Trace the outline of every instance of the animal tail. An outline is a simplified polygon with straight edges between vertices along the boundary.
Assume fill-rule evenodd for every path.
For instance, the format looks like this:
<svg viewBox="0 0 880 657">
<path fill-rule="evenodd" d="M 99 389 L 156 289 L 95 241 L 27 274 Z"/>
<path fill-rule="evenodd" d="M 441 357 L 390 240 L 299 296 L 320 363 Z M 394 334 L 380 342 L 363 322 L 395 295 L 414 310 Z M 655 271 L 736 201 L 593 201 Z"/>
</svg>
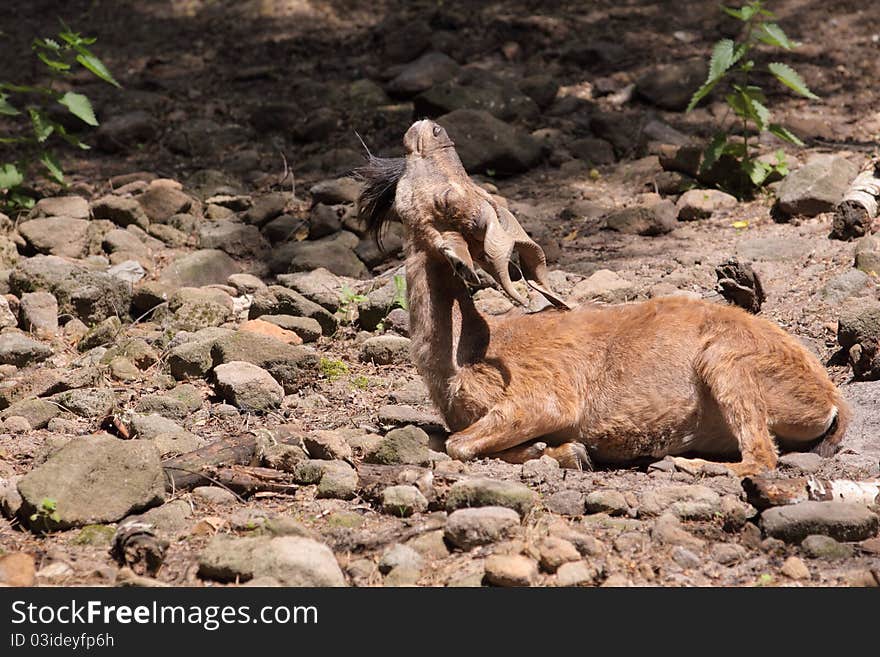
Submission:
<svg viewBox="0 0 880 657">
<path fill-rule="evenodd" d="M 834 455 L 840 448 L 840 444 L 844 437 L 848 426 L 852 417 L 852 411 L 850 406 L 838 392 L 835 403 L 836 413 L 828 429 L 820 441 L 812 451 L 824 457 L 829 457 Z"/>
<path fill-rule="evenodd" d="M 404 173 L 406 164 L 405 158 L 383 158 L 374 156 L 364 144 L 367 155 L 367 162 L 352 173 L 365 184 L 358 198 L 358 215 L 365 223 L 368 232 L 372 235 L 381 250 L 383 230 L 389 221 L 399 220 L 394 210 L 394 206 L 397 184 Z"/>
</svg>

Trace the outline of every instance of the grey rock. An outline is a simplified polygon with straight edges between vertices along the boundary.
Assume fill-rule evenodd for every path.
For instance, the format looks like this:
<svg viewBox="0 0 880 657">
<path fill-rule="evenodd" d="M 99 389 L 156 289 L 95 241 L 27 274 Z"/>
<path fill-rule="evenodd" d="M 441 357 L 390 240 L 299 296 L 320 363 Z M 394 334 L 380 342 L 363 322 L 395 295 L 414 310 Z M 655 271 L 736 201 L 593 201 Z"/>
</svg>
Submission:
<svg viewBox="0 0 880 657">
<path fill-rule="evenodd" d="M 320 267 L 308 272 L 299 272 L 288 274 L 282 274 L 277 277 L 281 285 L 290 288 L 303 296 L 310 301 L 323 307 L 331 313 L 335 313 L 339 308 L 343 295 L 343 288 L 353 283 L 353 281 L 340 277 L 324 268 Z"/>
<path fill-rule="evenodd" d="M 880 379 L 880 303 L 872 302 L 865 302 L 845 306 L 841 312 L 838 321 L 837 342 L 847 354 L 854 373 L 857 378 L 868 379 Z"/>
<path fill-rule="evenodd" d="M 0 328 L 11 327 L 17 326 L 18 322 L 15 315 L 12 311 L 9 304 L 9 300 L 5 297 L 0 297 Z"/>
<path fill-rule="evenodd" d="M 253 294 L 259 291 L 267 288 L 266 284 L 254 275 L 245 273 L 231 275 L 226 282 L 237 290 L 238 294 Z"/>
<path fill-rule="evenodd" d="M 856 269 L 850 269 L 842 273 L 833 276 L 820 291 L 820 297 L 831 303 L 839 303 L 849 298 L 869 295 L 873 288 L 873 283 L 871 277 L 863 271 Z"/>
<path fill-rule="evenodd" d="M 386 87 L 391 94 L 407 97 L 427 90 L 436 85 L 447 81 L 455 75 L 459 69 L 459 65 L 451 58 L 441 52 L 428 52 L 403 67 L 395 78 L 388 83 Z"/>
<path fill-rule="evenodd" d="M 422 513 L 426 511 L 428 507 L 428 502 L 419 489 L 411 485 L 396 485 L 385 488 L 382 493 L 382 509 L 385 513 L 402 517 L 407 517 L 415 513 Z"/>
<path fill-rule="evenodd" d="M 345 237 L 344 232 L 313 241 L 293 242 L 285 244 L 283 248 L 275 251 L 269 265 L 273 273 L 286 273 L 308 271 L 323 267 L 337 275 L 355 278 L 365 278 L 368 270 L 356 255 L 349 239 Z"/>
<path fill-rule="evenodd" d="M 111 316 L 92 327 L 77 343 L 77 349 L 81 352 L 85 352 L 97 347 L 102 347 L 113 343 L 122 330 L 121 322 L 119 318 L 115 316 Z"/>
<path fill-rule="evenodd" d="M 21 319 L 21 329 L 35 333 L 43 333 L 54 334 L 58 329 L 58 301 L 48 292 L 25 292 L 21 297 L 21 305 L 18 312 Z"/>
<path fill-rule="evenodd" d="M 601 490 L 599 491 L 593 491 L 587 494 L 585 500 L 585 509 L 587 513 L 606 513 L 609 515 L 625 515 L 629 507 L 622 492 L 611 490 Z"/>
<path fill-rule="evenodd" d="M 466 170 L 471 173 L 492 170 L 499 174 L 512 174 L 525 171 L 536 165 L 541 157 L 541 146 L 531 135 L 497 119 L 487 112 L 479 110 L 459 109 L 441 117 L 436 121 L 445 128 L 456 145 L 457 152 Z"/>
<path fill-rule="evenodd" d="M 449 543 L 463 550 L 469 550 L 475 547 L 500 541 L 512 537 L 516 532 L 520 524 L 519 515 L 512 509 L 494 506 L 488 506 L 480 508 L 459 509 L 449 515 L 444 529 L 444 536 Z"/>
<path fill-rule="evenodd" d="M 819 559 L 845 559 L 851 557 L 854 552 L 853 547 L 845 543 L 841 543 L 831 537 L 819 534 L 806 536 L 801 543 L 801 548 L 810 558 Z"/>
<path fill-rule="evenodd" d="M 298 230 L 304 228 L 307 224 L 305 220 L 289 214 L 283 214 L 268 222 L 261 230 L 263 236 L 269 243 L 274 245 L 294 239 Z"/>
<path fill-rule="evenodd" d="M 614 211 L 605 216 L 605 221 L 608 229 L 627 234 L 633 234 L 645 236 L 654 236 L 668 233 L 676 227 L 676 212 L 675 205 L 667 198 L 654 203 L 630 207 Z"/>
<path fill-rule="evenodd" d="M 704 541 L 694 536 L 683 528 L 678 517 L 670 513 L 665 513 L 656 519 L 651 534 L 652 538 L 659 543 L 670 545 L 675 545 L 693 548 L 700 548 L 704 543 Z"/>
<path fill-rule="evenodd" d="M 568 145 L 568 147 L 572 154 L 579 159 L 584 161 L 590 166 L 600 166 L 614 163 L 616 160 L 614 149 L 611 143 L 603 139 L 589 137 L 575 140 Z"/>
<path fill-rule="evenodd" d="M 638 95 L 657 106 L 670 111 L 679 111 L 685 109 L 690 101 L 693 94 L 703 83 L 706 79 L 708 70 L 705 60 L 701 58 L 678 63 L 653 67 L 637 79 L 635 91 Z"/>
<path fill-rule="evenodd" d="M 96 134 L 96 140 L 99 148 L 103 151 L 113 153 L 130 151 L 140 144 L 150 143 L 158 137 L 158 129 L 152 117 L 148 112 L 141 110 L 115 115 L 101 122 Z"/>
<path fill-rule="evenodd" d="M 427 463 L 429 459 L 428 450 L 429 439 L 426 433 L 417 427 L 413 426 L 408 426 L 390 431 L 375 444 L 364 456 L 365 462 L 385 465 L 402 464 L 420 465 Z"/>
<path fill-rule="evenodd" d="M 785 216 L 799 215 L 811 217 L 821 213 L 833 211 L 835 207 L 842 199 L 849 185 L 858 173 L 859 166 L 842 157 L 830 156 L 819 158 L 788 174 L 779 187 L 776 209 Z"/>
<path fill-rule="evenodd" d="M 80 416 L 87 418 L 103 418 L 110 414 L 116 407 L 116 396 L 110 388 L 80 388 L 59 393 L 53 396 L 52 400 L 58 402 L 65 408 Z"/>
<path fill-rule="evenodd" d="M 535 102 L 519 90 L 516 85 L 488 71 L 474 67 L 461 69 L 457 77 L 436 84 L 418 95 L 413 101 L 415 115 L 435 117 L 458 111 L 481 111 L 494 118 L 504 121 L 535 118 L 541 112 Z M 453 137 L 456 145 L 461 143 Z"/>
<path fill-rule="evenodd" d="M 855 252 L 855 267 L 859 270 L 871 275 L 880 276 L 880 237 L 873 235 L 867 235 L 856 241 Z"/>
<path fill-rule="evenodd" d="M 218 221 L 203 224 L 200 228 L 198 233 L 199 247 L 203 249 L 218 249 L 236 258 L 253 258 L 261 256 L 269 247 L 260 233 L 259 229 L 255 226 L 232 221 Z"/>
<path fill-rule="evenodd" d="M 738 200 L 734 196 L 718 190 L 708 189 L 691 189 L 683 193 L 676 202 L 677 218 L 682 221 L 691 221 L 711 217 L 717 210 L 728 210 L 734 208 L 738 205 Z"/>
<path fill-rule="evenodd" d="M 92 270 L 84 266 L 70 262 L 59 257 L 39 255 L 20 262 L 10 275 L 10 287 L 13 293 L 21 297 L 24 293 L 44 290 L 52 293 L 58 301 L 59 312 L 70 314 L 87 324 L 93 324 L 111 316 L 126 315 L 131 301 L 131 290 L 128 284 L 105 273 Z"/>
<path fill-rule="evenodd" d="M 328 205 L 321 203 L 317 203 L 311 209 L 309 213 L 309 239 L 317 239 L 331 235 L 342 229 L 344 216 L 350 210 L 350 206 L 340 205 Z"/>
<path fill-rule="evenodd" d="M 144 415 L 135 414 L 131 418 L 130 423 L 132 436 L 139 439 L 146 440 L 152 440 L 158 436 L 163 434 L 184 432 L 184 428 L 172 420 L 156 414 Z"/>
<path fill-rule="evenodd" d="M 776 236 L 741 239 L 736 246 L 737 255 L 742 259 L 748 261 L 779 262 L 795 261 L 808 255 L 813 250 L 813 244 L 810 240 L 787 236 L 781 237 Z"/>
<path fill-rule="evenodd" d="M 110 195 L 98 199 L 92 202 L 91 211 L 95 219 L 110 221 L 119 226 L 124 227 L 131 225 L 135 225 L 146 230 L 149 226 L 150 222 L 142 207 L 135 199 L 121 196 Z"/>
<path fill-rule="evenodd" d="M 59 415 L 61 411 L 57 405 L 42 399 L 26 399 L 13 403 L 0 414 L 0 419 L 4 420 L 10 417 L 22 417 L 26 419 L 32 429 L 41 429 L 46 427 L 52 419 Z"/>
<path fill-rule="evenodd" d="M 448 511 L 469 507 L 501 506 L 513 509 L 520 515 L 524 516 L 530 511 L 537 501 L 537 494 L 524 484 L 517 482 L 492 479 L 479 477 L 460 480 L 454 483 L 447 493 L 446 507 Z"/>
<path fill-rule="evenodd" d="M 129 519 L 147 523 L 163 533 L 174 535 L 185 531 L 189 527 L 193 513 L 192 507 L 188 501 L 181 499 L 176 499 L 137 515 L 129 516 Z"/>
<path fill-rule="evenodd" d="M 266 290 L 258 292 L 254 296 L 249 312 L 249 319 L 260 318 L 264 315 L 288 315 L 311 318 L 319 323 L 324 335 L 330 335 L 335 332 L 338 325 L 336 318 L 328 312 L 326 308 L 310 300 L 300 293 L 282 286 L 270 286 Z"/>
<path fill-rule="evenodd" d="M 103 250 L 109 254 L 120 252 L 129 253 L 136 256 L 145 258 L 147 255 L 147 249 L 143 242 L 133 233 L 129 231 L 120 229 L 114 229 L 109 231 L 103 236 L 102 245 Z"/>
<path fill-rule="evenodd" d="M 796 543 L 813 534 L 825 535 L 840 541 L 860 541 L 875 535 L 880 527 L 880 517 L 868 510 L 865 506 L 855 503 L 831 501 L 827 502 L 806 501 L 791 505 L 767 509 L 761 515 L 761 526 L 768 536 Z"/>
<path fill-rule="evenodd" d="M 22 519 L 35 529 L 76 527 L 91 524 L 115 522 L 130 514 L 161 503 L 164 498 L 164 477 L 158 454 L 151 444 L 139 441 L 123 441 L 107 436 L 97 436 L 71 440 L 43 464 L 32 470 L 19 481 L 18 487 L 23 499 Z M 39 511 L 45 499 L 54 500 L 57 520 L 40 517 L 31 522 L 30 515 Z"/>
<path fill-rule="evenodd" d="M 361 182 L 351 177 L 343 177 L 341 178 L 331 179 L 318 182 L 311 187 L 309 191 L 314 203 L 323 203 L 329 205 L 336 205 L 344 203 L 353 204 L 357 202 L 359 196 L 363 186 Z"/>
<path fill-rule="evenodd" d="M 562 564 L 556 572 L 556 581 L 558 586 L 563 587 L 590 586 L 594 583 L 598 575 L 596 569 L 586 561 L 576 561 Z"/>
<path fill-rule="evenodd" d="M 677 485 L 661 487 L 645 492 L 641 498 L 640 513 L 649 516 L 658 516 L 663 513 L 668 512 L 683 520 L 709 520 L 721 509 L 721 498 L 717 492 L 705 486 L 699 485 Z"/>
<path fill-rule="evenodd" d="M 812 474 L 817 472 L 825 461 L 822 457 L 817 454 L 806 452 L 793 452 L 779 457 L 777 467 L 781 469 L 793 470 L 807 474 Z"/>
<path fill-rule="evenodd" d="M 284 389 L 267 371 L 248 362 L 236 361 L 231 361 L 214 367 L 218 395 L 229 403 L 243 410 L 258 411 L 265 411 L 279 407 L 284 395 Z"/>
<path fill-rule="evenodd" d="M 294 536 L 239 538 L 220 535 L 213 538 L 199 556 L 199 576 L 223 581 L 248 580 L 260 577 L 272 577 L 284 586 L 327 586 L 338 587 L 346 585 L 344 576 L 331 550 L 324 544 L 309 538 Z"/>
<path fill-rule="evenodd" d="M 147 190 L 136 199 L 151 222 L 164 223 L 173 215 L 188 212 L 193 204 L 193 200 L 183 192 L 174 186 L 163 181 L 153 181 Z"/>
<path fill-rule="evenodd" d="M 215 284 L 224 284 L 228 279 L 230 275 L 240 272 L 240 267 L 229 255 L 222 251 L 213 249 L 202 249 L 182 256 L 171 262 L 161 275 L 159 280 L 177 287 L 199 287 Z"/>
<path fill-rule="evenodd" d="M 405 283 L 403 286 L 391 279 L 388 283 L 368 293 L 366 301 L 358 305 L 358 323 L 364 330 L 371 331 L 375 330 L 380 322 L 382 322 L 390 311 L 405 304 Z"/>
<path fill-rule="evenodd" d="M 317 430 L 303 436 L 303 445 L 311 458 L 315 459 L 332 460 L 348 460 L 352 458 L 352 451 L 351 447 L 340 432 L 328 430 Z"/>
<path fill-rule="evenodd" d="M 399 336 L 389 335 L 382 335 L 369 338 L 362 343 L 360 355 L 361 360 L 379 365 L 399 364 L 409 362 L 410 339 Z"/>
<path fill-rule="evenodd" d="M 584 514 L 585 506 L 585 498 L 584 494 L 576 490 L 562 490 L 552 494 L 545 499 L 544 504 L 548 511 L 562 515 L 571 516 L 580 516 Z"/>
<path fill-rule="evenodd" d="M 379 570 L 382 574 L 386 574 L 396 567 L 405 567 L 420 570 L 424 567 L 425 563 L 424 557 L 418 552 L 409 546 L 397 543 L 388 548 L 382 555 L 378 564 Z"/>
<path fill-rule="evenodd" d="M 196 332 L 188 342 L 174 346 L 168 354 L 167 359 L 171 374 L 175 379 L 200 378 L 204 377 L 214 366 L 212 351 L 215 343 L 222 338 L 231 336 L 235 333 L 231 329 L 217 328 L 207 328 Z"/>
<path fill-rule="evenodd" d="M 90 215 L 89 204 L 87 200 L 79 196 L 74 196 L 47 197 L 38 200 L 29 213 L 29 218 L 52 217 L 60 216 L 78 219 L 88 219 Z"/>
<path fill-rule="evenodd" d="M 357 471 L 345 461 L 335 460 L 321 462 L 322 475 L 317 488 L 317 498 L 323 498 L 349 500 L 354 498 L 357 492 L 358 478 Z"/>
<path fill-rule="evenodd" d="M 282 192 L 273 192 L 266 194 L 260 195 L 253 200 L 251 207 L 246 210 L 243 216 L 244 221 L 249 224 L 260 227 L 282 214 L 289 199 L 289 194 Z"/>
<path fill-rule="evenodd" d="M 25 335 L 15 332 L 0 333 L 0 364 L 14 365 L 18 367 L 24 367 L 31 364 L 40 362 L 50 357 L 53 353 L 52 348 Z"/>
<path fill-rule="evenodd" d="M 192 489 L 192 496 L 194 500 L 207 504 L 214 505 L 226 505 L 236 503 L 238 499 L 235 494 L 226 489 L 214 486 L 200 486 Z"/>
<path fill-rule="evenodd" d="M 711 552 L 711 556 L 717 563 L 728 566 L 739 562 L 745 559 L 747 552 L 745 548 L 740 545 L 733 543 L 717 543 L 712 545 Z"/>
<path fill-rule="evenodd" d="M 215 366 L 233 361 L 246 361 L 266 370 L 278 381 L 282 384 L 289 393 L 299 388 L 304 380 L 313 375 L 318 365 L 318 358 L 316 353 L 308 347 L 289 345 L 277 339 L 248 331 L 239 331 L 215 340 L 211 350 L 212 358 Z"/>
<path fill-rule="evenodd" d="M 79 258 L 85 255 L 87 250 L 87 236 L 90 222 L 82 219 L 75 219 L 67 217 L 48 217 L 27 221 L 19 225 L 18 231 L 32 251 L 37 253 L 60 256 L 71 258 Z"/>
<path fill-rule="evenodd" d="M 414 425 L 426 432 L 439 433 L 446 431 L 446 426 L 439 414 L 433 410 L 423 410 L 406 405 L 401 404 L 397 405 L 384 405 L 379 408 L 377 415 L 381 425 Z"/>
<path fill-rule="evenodd" d="M 682 546 L 677 546 L 673 548 L 670 558 L 683 568 L 691 570 L 699 569 L 702 562 L 700 557 L 690 550 Z"/>
<path fill-rule="evenodd" d="M 621 302 L 633 297 L 635 293 L 635 285 L 614 272 L 606 269 L 600 269 L 575 285 L 571 293 L 571 298 L 577 302 L 599 299 L 608 302 Z"/>
</svg>

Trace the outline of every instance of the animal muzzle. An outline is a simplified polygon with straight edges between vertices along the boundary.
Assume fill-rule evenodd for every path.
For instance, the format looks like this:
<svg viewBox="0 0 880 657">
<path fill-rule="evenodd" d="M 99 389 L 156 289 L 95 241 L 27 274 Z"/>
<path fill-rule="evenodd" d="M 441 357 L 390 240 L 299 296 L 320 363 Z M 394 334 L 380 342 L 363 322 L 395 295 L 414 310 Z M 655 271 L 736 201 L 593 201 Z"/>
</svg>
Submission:
<svg viewBox="0 0 880 657">
<path fill-rule="evenodd" d="M 486 202 L 480 217 L 485 225 L 485 233 L 481 265 L 499 284 L 507 295 L 520 305 L 527 306 L 529 302 L 514 287 L 509 268 L 514 251 L 518 254 L 522 276 L 528 286 L 542 294 L 549 302 L 558 308 L 569 309 L 568 305 L 559 297 L 551 292 L 547 279 L 546 257 L 540 246 L 530 238 L 515 218 L 507 209 L 500 207 L 494 208 Z"/>
</svg>

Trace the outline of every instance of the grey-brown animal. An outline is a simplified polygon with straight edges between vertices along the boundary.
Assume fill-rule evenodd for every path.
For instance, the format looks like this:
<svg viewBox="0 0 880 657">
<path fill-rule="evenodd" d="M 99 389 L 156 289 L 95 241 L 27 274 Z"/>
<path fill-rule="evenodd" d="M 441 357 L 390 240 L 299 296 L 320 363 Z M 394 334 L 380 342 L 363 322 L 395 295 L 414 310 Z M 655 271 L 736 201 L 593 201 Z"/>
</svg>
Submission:
<svg viewBox="0 0 880 657">
<path fill-rule="evenodd" d="M 638 460 L 696 455 L 727 460 L 725 465 L 741 476 L 775 468 L 778 450 L 815 450 L 827 456 L 835 451 L 844 435 L 850 410 L 819 361 L 781 327 L 733 307 L 679 297 L 607 307 L 583 306 L 571 309 L 549 289 L 544 252 L 523 230 L 513 215 L 468 177 L 444 128 L 429 120 L 414 122 L 404 137 L 406 159 L 373 158 L 360 172 L 365 184 L 359 208 L 368 225 L 379 233 L 385 221 L 398 218 L 405 227 L 406 274 L 413 361 L 426 382 L 432 399 L 453 432 L 445 445 L 451 457 L 463 460 L 492 456 L 516 463 L 548 454 L 566 467 L 583 468 L 596 464 L 628 464 Z M 528 286 L 544 295 L 555 307 L 534 314 L 515 310 L 501 317 L 485 317 L 475 307 L 467 284 L 477 282 L 476 264 L 488 272 L 517 304 L 526 304 L 508 273 L 514 251 Z M 690 466 L 699 468 L 708 461 L 688 459 Z"/>
</svg>

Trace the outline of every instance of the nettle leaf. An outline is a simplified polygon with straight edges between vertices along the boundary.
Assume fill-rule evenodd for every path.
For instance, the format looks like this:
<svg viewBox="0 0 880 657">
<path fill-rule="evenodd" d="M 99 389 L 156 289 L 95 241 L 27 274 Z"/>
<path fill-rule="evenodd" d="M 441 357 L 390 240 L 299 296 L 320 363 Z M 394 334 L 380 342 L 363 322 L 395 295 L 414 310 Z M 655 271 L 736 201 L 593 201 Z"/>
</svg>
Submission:
<svg viewBox="0 0 880 657">
<path fill-rule="evenodd" d="M 66 71 L 72 67 L 64 61 L 52 59 L 43 52 L 38 52 L 37 55 L 39 59 L 51 69 L 55 71 Z"/>
<path fill-rule="evenodd" d="M 767 127 L 768 131 L 785 141 L 800 146 L 804 146 L 804 142 L 799 137 L 783 126 L 776 124 L 771 124 Z"/>
<path fill-rule="evenodd" d="M 52 39 L 48 38 L 42 39 L 38 38 L 34 40 L 34 47 L 39 47 L 54 51 L 56 52 L 60 50 L 60 46 L 57 42 Z"/>
<path fill-rule="evenodd" d="M 686 109 L 688 113 L 704 98 L 709 94 L 725 73 L 737 60 L 734 41 L 727 39 L 723 39 L 715 44 L 710 60 L 709 73 L 706 81 L 693 95 Z"/>
<path fill-rule="evenodd" d="M 778 62 L 768 63 L 768 70 L 784 85 L 788 87 L 797 93 L 807 98 L 817 100 L 819 97 L 812 92 L 798 73 L 788 65 Z"/>
<path fill-rule="evenodd" d="M 760 27 L 760 31 L 758 35 L 759 40 L 766 44 L 791 50 L 801 44 L 791 41 L 782 29 L 776 23 L 762 23 Z"/>
<path fill-rule="evenodd" d="M 43 152 L 40 157 L 40 161 L 45 167 L 50 177 L 59 183 L 64 184 L 65 181 L 63 171 L 60 164 L 55 156 L 51 153 L 47 152 Z"/>
<path fill-rule="evenodd" d="M 78 62 L 95 75 L 101 79 L 121 89 L 121 85 L 117 82 L 101 60 L 84 48 L 77 48 L 79 53 L 76 58 L 77 63 Z"/>
<path fill-rule="evenodd" d="M 65 128 L 61 124 L 55 123 L 54 125 L 56 133 L 69 144 L 83 150 L 89 150 L 91 147 L 84 143 L 77 137 L 74 135 L 68 134 Z"/>
<path fill-rule="evenodd" d="M 700 168 L 703 173 L 710 170 L 722 155 L 728 143 L 726 133 L 717 133 L 704 151 L 702 162 Z"/>
<path fill-rule="evenodd" d="M 738 9 L 727 7 L 722 5 L 721 8 L 724 12 L 733 17 L 744 22 L 749 21 L 756 12 L 755 8 L 749 5 L 743 6 L 742 8 Z"/>
<path fill-rule="evenodd" d="M 6 190 L 16 187 L 22 183 L 24 179 L 23 175 L 14 164 L 8 163 L 6 164 L 0 165 L 0 189 Z"/>
<path fill-rule="evenodd" d="M 45 142 L 54 131 L 54 125 L 46 116 L 43 112 L 33 108 L 29 108 L 28 112 L 29 114 L 34 134 L 39 143 Z"/>
<path fill-rule="evenodd" d="M 749 177 L 753 184 L 757 187 L 762 186 L 774 167 L 767 163 L 756 160 L 749 160 L 743 162 L 741 166 L 743 170 Z"/>
<path fill-rule="evenodd" d="M 21 112 L 8 102 L 9 95 L 4 93 L 0 93 L 0 115 L 12 116 L 20 114 Z"/>
<path fill-rule="evenodd" d="M 67 92 L 57 100 L 59 103 L 67 107 L 70 112 L 87 124 L 91 126 L 98 126 L 99 124 L 95 116 L 92 105 L 87 97 L 82 94 L 71 92 Z"/>
</svg>

